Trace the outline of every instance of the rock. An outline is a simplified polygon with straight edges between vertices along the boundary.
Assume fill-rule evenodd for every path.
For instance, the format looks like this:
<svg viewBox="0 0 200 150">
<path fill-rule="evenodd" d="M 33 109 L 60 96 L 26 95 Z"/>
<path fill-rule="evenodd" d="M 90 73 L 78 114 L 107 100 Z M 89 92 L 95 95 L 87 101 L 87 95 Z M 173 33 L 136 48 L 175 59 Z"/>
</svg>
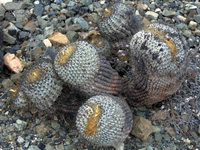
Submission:
<svg viewBox="0 0 200 150">
<path fill-rule="evenodd" d="M 32 146 L 28 146 L 30 147 L 26 150 L 42 150 L 37 147 L 39 146 L 34 145 L 30 145 Z"/>
<path fill-rule="evenodd" d="M 64 2 L 61 0 L 54 0 L 54 3 L 58 4 L 62 4 Z"/>
<path fill-rule="evenodd" d="M 46 38 L 53 34 L 54 30 L 54 27 L 52 26 L 48 26 L 50 27 L 46 27 L 44 30 L 44 38 Z"/>
<path fill-rule="evenodd" d="M 37 20 L 39 25 L 42 30 L 44 30 L 47 26 L 48 21 L 43 20 L 39 15 L 37 18 Z"/>
<path fill-rule="evenodd" d="M 22 30 L 23 28 L 22 24 L 18 22 L 15 24 L 16 27 Z"/>
<path fill-rule="evenodd" d="M 150 121 L 146 119 L 141 117 L 135 116 L 134 120 L 133 121 L 133 127 L 131 133 L 133 135 L 139 138 L 143 141 L 145 141 L 152 132 L 152 126 L 151 121 Z"/>
<path fill-rule="evenodd" d="M 42 53 L 42 49 L 38 46 L 34 47 L 31 51 L 31 55 L 33 58 L 33 60 L 37 60 L 41 55 Z"/>
<path fill-rule="evenodd" d="M 189 132 L 193 138 L 197 141 L 198 141 L 198 136 L 195 131 L 191 130 Z"/>
<path fill-rule="evenodd" d="M 187 26 L 185 23 L 181 23 L 176 25 L 179 31 L 180 30 L 181 30 Z"/>
<path fill-rule="evenodd" d="M 194 47 L 195 46 L 195 42 L 196 40 L 194 36 L 190 36 L 187 40 L 188 46 L 190 47 Z"/>
<path fill-rule="evenodd" d="M 159 127 L 152 125 L 152 132 L 160 132 L 161 131 L 160 127 Z"/>
<path fill-rule="evenodd" d="M 10 31 L 14 31 L 15 33 L 15 34 L 20 31 L 13 23 L 9 22 L 9 26 L 5 29 L 9 32 Z"/>
<path fill-rule="evenodd" d="M 178 15 L 177 18 L 180 19 L 181 22 L 185 22 L 186 20 L 186 18 L 180 15 Z"/>
<path fill-rule="evenodd" d="M 2 87 L 3 85 L 4 89 L 8 90 L 15 87 L 15 84 L 9 79 L 4 79 L 2 82 Z M 2 116 L 2 118 L 3 118 L 3 117 Z M 0 118 L 0 120 L 1 120 L 1 119 Z"/>
<path fill-rule="evenodd" d="M 42 4 L 39 4 L 35 5 L 35 6 L 33 10 L 33 14 L 36 16 L 42 16 L 44 9 L 43 5 Z"/>
<path fill-rule="evenodd" d="M 184 30 L 183 35 L 187 38 L 189 38 L 192 34 L 190 30 Z"/>
<path fill-rule="evenodd" d="M 55 150 L 53 146 L 52 146 L 48 143 L 45 148 L 45 150 Z"/>
<path fill-rule="evenodd" d="M 187 132 L 189 128 L 186 124 L 183 124 L 183 129 L 184 133 L 188 133 Z"/>
<path fill-rule="evenodd" d="M 148 11 L 145 13 L 145 17 L 151 20 L 157 20 L 158 16 L 158 13 L 156 13 L 152 11 Z"/>
<path fill-rule="evenodd" d="M 3 41 L 8 43 L 11 44 L 15 44 L 16 40 L 16 38 L 12 37 L 12 36 L 5 32 L 3 34 Z"/>
<path fill-rule="evenodd" d="M 77 32 L 73 31 L 68 31 L 66 36 L 67 36 L 68 39 L 71 43 L 76 41 L 77 40 L 79 36 Z"/>
<path fill-rule="evenodd" d="M 200 124 L 198 128 L 198 132 L 200 135 Z"/>
<path fill-rule="evenodd" d="M 75 25 L 76 23 L 80 24 L 83 30 L 88 30 L 89 26 L 87 22 L 81 17 L 77 17 L 79 18 L 75 18 L 74 21 Z"/>
<path fill-rule="evenodd" d="M 28 31 L 32 33 L 35 31 L 36 26 L 34 22 L 33 21 L 29 21 L 24 27 L 23 30 Z"/>
<path fill-rule="evenodd" d="M 25 128 L 26 130 L 27 124 L 28 123 L 22 120 L 18 119 L 17 121 L 16 119 L 16 123 L 14 123 L 15 130 L 18 131 L 23 131 Z"/>
<path fill-rule="evenodd" d="M 29 2 L 23 2 L 22 6 L 21 4 L 21 9 L 31 9 L 33 6 L 33 4 Z"/>
<path fill-rule="evenodd" d="M 15 3 L 17 2 L 7 2 L 5 5 L 5 9 L 8 11 L 18 10 L 22 8 L 21 7 L 23 3 L 21 2 Z"/>
<path fill-rule="evenodd" d="M 196 22 L 199 23 L 200 23 L 200 14 L 196 15 L 193 16 L 195 17 L 193 17 Z"/>
<path fill-rule="evenodd" d="M 67 28 L 67 31 L 75 31 L 76 32 L 81 31 L 82 28 L 80 24 L 75 24 L 71 25 L 71 26 Z"/>
<path fill-rule="evenodd" d="M 161 9 L 160 8 L 156 8 L 155 11 L 156 13 L 160 13 L 161 11 Z"/>
<path fill-rule="evenodd" d="M 167 134 L 168 132 L 170 136 L 175 136 L 176 134 L 173 128 L 172 127 L 168 127 L 166 128 L 167 132 Z"/>
<path fill-rule="evenodd" d="M 70 42 L 67 37 L 63 34 L 58 32 L 55 33 L 49 37 L 48 38 L 51 43 L 61 44 L 62 45 L 66 45 L 70 43 Z"/>
<path fill-rule="evenodd" d="M 171 139 L 169 135 L 166 133 L 165 132 L 164 139 L 165 140 L 168 142 L 170 142 L 170 138 Z"/>
<path fill-rule="evenodd" d="M 51 127 L 56 130 L 59 130 L 60 129 L 60 125 L 57 121 L 53 120 L 51 120 Z"/>
<path fill-rule="evenodd" d="M 6 48 L 5 51 L 5 53 L 9 53 L 17 55 L 17 51 L 21 48 L 20 47 L 19 45 L 14 45 L 14 46 L 10 48 Z"/>
<path fill-rule="evenodd" d="M 153 114 L 152 119 L 153 120 L 166 120 L 167 116 L 167 110 L 159 110 Z"/>
<path fill-rule="evenodd" d="M 22 74 L 23 73 L 18 73 L 16 74 L 12 74 L 10 77 L 10 79 L 13 83 L 18 84 L 21 78 Z"/>
<path fill-rule="evenodd" d="M 20 135 L 17 139 L 17 141 L 20 145 L 21 144 L 25 141 Z"/>
<path fill-rule="evenodd" d="M 0 4 L 3 4 L 4 5 L 9 2 L 12 2 L 14 0 L 0 0 Z"/>
<path fill-rule="evenodd" d="M 5 11 L 7 10 L 3 9 L 5 8 L 0 6 L 0 21 L 2 21 L 4 17 Z"/>
<path fill-rule="evenodd" d="M 198 29 L 196 29 L 194 33 L 194 34 L 199 36 L 200 38 L 200 30 Z"/>
<path fill-rule="evenodd" d="M 94 10 L 94 5 L 92 4 L 91 3 L 88 7 L 89 10 L 93 12 Z"/>
<path fill-rule="evenodd" d="M 5 19 L 10 22 L 14 22 L 16 19 L 17 18 L 13 15 L 14 14 L 10 12 L 6 12 L 5 15 Z"/>
<path fill-rule="evenodd" d="M 162 14 L 164 14 L 162 15 L 166 17 L 170 17 L 170 18 L 176 15 L 176 12 L 174 11 L 169 10 L 168 12 L 168 10 L 164 10 Z"/>
<path fill-rule="evenodd" d="M 38 125 L 36 128 L 36 131 L 39 136 L 43 138 L 43 137 L 47 136 L 48 131 L 49 131 L 48 127 L 45 126 L 45 124 L 40 124 L 42 125 Z"/>
<path fill-rule="evenodd" d="M 29 39 L 30 37 L 29 38 L 30 34 L 31 33 L 24 31 L 19 31 L 18 34 L 18 40 L 21 42 L 23 42 Z"/>
<path fill-rule="evenodd" d="M 70 2 L 66 5 L 69 7 L 71 7 L 75 5 L 75 2 L 73 1 L 68 1 Z"/>
<path fill-rule="evenodd" d="M 190 21 L 188 27 L 188 28 L 192 30 L 196 29 L 197 25 L 197 23 L 193 21 Z"/>
<path fill-rule="evenodd" d="M 60 144 L 55 146 L 56 150 L 65 150 L 63 143 Z"/>
<path fill-rule="evenodd" d="M 48 17 L 57 16 L 58 14 L 54 11 L 52 11 L 48 13 Z"/>
<path fill-rule="evenodd" d="M 18 10 L 14 11 L 14 14 L 16 18 L 16 21 L 22 24 L 23 26 L 27 24 L 31 16 L 31 13 L 27 10 L 20 9 L 22 10 Z"/>
<path fill-rule="evenodd" d="M 154 136 L 155 141 L 157 142 L 161 142 L 162 138 L 162 135 L 159 133 L 155 133 Z"/>
<path fill-rule="evenodd" d="M 145 150 L 153 150 L 153 149 L 150 145 L 148 146 L 147 147 Z"/>
<path fill-rule="evenodd" d="M 91 13 L 93 14 L 88 14 L 88 18 L 91 22 L 96 23 L 98 23 L 99 19 L 99 16 L 95 13 Z"/>
<path fill-rule="evenodd" d="M 51 6 L 54 10 L 59 11 L 60 11 L 60 6 L 56 4 L 52 3 Z"/>
<path fill-rule="evenodd" d="M 4 55 L 4 62 L 5 66 L 6 66 L 12 71 L 16 73 L 19 73 L 23 70 L 23 66 L 21 61 L 13 54 L 7 53 L 8 54 Z"/>
<path fill-rule="evenodd" d="M 52 47 L 52 45 L 50 41 L 48 40 L 50 39 L 44 39 L 43 42 L 46 48 L 47 47 Z"/>
</svg>

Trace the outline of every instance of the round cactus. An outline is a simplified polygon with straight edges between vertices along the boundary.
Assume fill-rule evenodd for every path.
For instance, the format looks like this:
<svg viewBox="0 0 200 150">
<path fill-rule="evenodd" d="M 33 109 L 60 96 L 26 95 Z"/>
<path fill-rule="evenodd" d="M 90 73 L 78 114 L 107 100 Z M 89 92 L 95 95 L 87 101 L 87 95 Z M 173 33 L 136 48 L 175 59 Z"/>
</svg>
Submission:
<svg viewBox="0 0 200 150">
<path fill-rule="evenodd" d="M 61 50 L 57 55 L 54 62 L 56 72 L 57 72 L 61 79 L 73 86 L 75 88 L 85 93 L 89 96 L 92 96 L 103 93 L 112 94 L 118 94 L 121 90 L 121 79 L 117 72 L 113 69 L 112 68 L 108 62 L 105 57 L 102 56 L 97 53 L 97 48 L 93 45 L 92 45 L 85 41 L 78 41 L 76 42 L 71 44 L 61 49 Z"/>
<path fill-rule="evenodd" d="M 131 36 L 138 32 L 141 27 L 141 24 L 137 16 L 133 14 L 135 13 L 134 12 L 129 6 L 122 3 L 115 3 L 113 4 L 112 4 L 106 8 L 104 10 L 99 20 L 98 27 L 99 25 L 99 30 L 102 36 L 103 36 L 109 40 L 112 41 L 118 41 L 122 39 L 125 39 L 133 37 Z"/>
<path fill-rule="evenodd" d="M 180 87 L 183 81 L 186 74 L 186 70 L 188 63 L 188 48 L 186 43 L 182 36 L 173 28 L 163 24 L 155 23 L 150 25 L 147 29 L 139 32 L 133 36 L 130 42 L 131 55 L 132 63 L 131 61 L 132 69 L 132 74 L 125 87 L 124 88 L 129 90 L 126 92 L 129 97 L 128 99 L 131 105 L 150 105 L 163 100 L 177 91 Z"/>
<path fill-rule="evenodd" d="M 119 145 L 119 144 L 124 142 L 132 128 L 133 120 L 132 114 L 130 109 L 126 102 L 116 97 L 109 95 L 99 95 L 90 98 L 79 108 L 78 113 L 76 119 L 76 125 L 79 132 L 82 136 L 84 138 L 88 141 L 99 146 L 114 146 Z"/>
<path fill-rule="evenodd" d="M 53 67 L 51 54 L 52 54 L 51 49 L 47 49 L 45 54 L 43 58 L 39 58 L 37 62 L 32 66 L 25 71 L 23 79 L 20 84 L 22 89 L 27 97 L 35 106 L 41 110 L 45 110 L 46 111 L 51 112 L 51 108 L 53 104 L 56 100 L 57 98 L 60 94 L 62 89 L 62 82 L 58 77 Z"/>
</svg>

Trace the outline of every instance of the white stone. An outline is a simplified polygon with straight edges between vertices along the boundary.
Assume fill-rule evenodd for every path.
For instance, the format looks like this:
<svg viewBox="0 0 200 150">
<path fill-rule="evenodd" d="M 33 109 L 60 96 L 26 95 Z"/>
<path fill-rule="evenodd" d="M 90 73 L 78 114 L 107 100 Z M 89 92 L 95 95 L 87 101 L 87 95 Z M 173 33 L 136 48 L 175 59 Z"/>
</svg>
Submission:
<svg viewBox="0 0 200 150">
<path fill-rule="evenodd" d="M 197 25 L 197 23 L 193 21 L 190 21 L 188 27 L 188 28 L 192 30 L 196 29 Z"/>
<path fill-rule="evenodd" d="M 17 140 L 18 143 L 20 144 L 24 142 L 25 141 L 20 135 Z"/>
<path fill-rule="evenodd" d="M 155 11 L 157 13 L 161 12 L 161 9 L 160 8 L 156 8 Z"/>
<path fill-rule="evenodd" d="M 182 21 L 180 22 L 185 22 L 186 18 L 180 15 L 176 16 Z"/>
<path fill-rule="evenodd" d="M 34 5 L 40 4 L 39 0 L 36 0 L 34 3 Z"/>
<path fill-rule="evenodd" d="M 145 13 L 145 17 L 153 20 L 157 20 L 158 16 L 158 15 L 159 14 L 152 11 L 148 11 Z"/>
<path fill-rule="evenodd" d="M 50 39 L 44 39 L 43 42 L 46 47 L 52 47 L 52 43 L 48 40 Z"/>
</svg>

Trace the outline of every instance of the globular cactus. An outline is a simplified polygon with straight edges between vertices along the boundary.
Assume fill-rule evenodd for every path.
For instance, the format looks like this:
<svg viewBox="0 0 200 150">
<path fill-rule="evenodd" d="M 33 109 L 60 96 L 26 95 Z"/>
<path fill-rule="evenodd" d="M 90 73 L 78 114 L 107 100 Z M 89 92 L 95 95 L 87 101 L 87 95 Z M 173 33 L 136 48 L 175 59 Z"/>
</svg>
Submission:
<svg viewBox="0 0 200 150">
<path fill-rule="evenodd" d="M 93 144 L 95 144 L 99 146 L 114 146 L 114 147 L 124 142 L 131 130 L 132 129 L 133 119 L 132 113 L 128 105 L 125 101 L 118 98 L 114 96 L 108 95 L 98 95 L 93 97 L 92 97 L 85 102 L 79 109 L 76 118 L 76 125 L 78 130 L 82 137 Z"/>
<path fill-rule="evenodd" d="M 186 43 L 183 37 L 176 30 L 169 26 L 163 24 L 155 23 L 150 25 L 147 29 L 139 32 L 133 36 L 130 42 L 131 55 L 132 63 L 131 61 L 132 69 L 132 74 L 127 82 L 127 86 L 124 86 L 125 91 L 128 96 L 127 100 L 133 105 L 150 105 L 160 101 L 165 100 L 169 96 L 176 92 L 181 86 L 183 81 L 186 74 L 186 70 L 188 63 L 188 48 Z"/>
<path fill-rule="evenodd" d="M 116 95 L 120 93 L 121 89 L 121 79 L 117 72 L 113 69 L 112 68 L 106 58 L 98 54 L 97 49 L 94 45 L 92 45 L 85 41 L 78 41 L 74 43 L 72 43 L 61 49 L 61 50 L 57 55 L 54 62 L 55 69 L 58 74 L 62 80 L 71 85 L 76 89 L 77 89 L 85 93 L 86 95 L 91 96 L 96 95 L 102 93 L 112 94 Z"/>
<path fill-rule="evenodd" d="M 47 111 L 48 112 L 52 112 L 51 108 L 53 104 L 56 100 L 59 95 L 60 95 L 62 88 L 62 82 L 58 77 L 55 71 L 52 63 L 54 58 L 53 56 L 56 55 L 51 48 L 48 48 L 45 53 L 43 57 L 38 59 L 36 63 L 25 71 L 22 73 L 24 74 L 22 78 L 23 79 L 20 84 L 20 86 L 19 86 L 24 93 L 32 104 L 34 104 L 38 109 Z"/>
<path fill-rule="evenodd" d="M 115 44 L 110 44 L 112 45 L 114 49 L 119 48 L 126 48 L 126 45 L 129 45 L 129 42 L 132 36 L 136 33 L 141 29 L 141 23 L 137 16 L 133 14 L 135 13 L 134 12 L 130 6 L 122 3 L 114 3 L 104 9 L 103 13 L 102 13 L 98 23 L 99 30 L 102 36 L 103 36 L 110 41 L 114 43 Z"/>
</svg>

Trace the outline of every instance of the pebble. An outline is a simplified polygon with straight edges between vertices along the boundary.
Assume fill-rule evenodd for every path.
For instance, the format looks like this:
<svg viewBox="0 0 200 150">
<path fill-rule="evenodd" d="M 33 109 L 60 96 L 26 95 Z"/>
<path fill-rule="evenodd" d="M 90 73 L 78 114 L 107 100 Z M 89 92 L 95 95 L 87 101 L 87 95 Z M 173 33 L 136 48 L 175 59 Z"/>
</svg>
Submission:
<svg viewBox="0 0 200 150">
<path fill-rule="evenodd" d="M 4 18 L 4 15 L 6 10 L 4 9 L 5 8 L 0 6 L 0 20 L 1 22 Z"/>
<path fill-rule="evenodd" d="M 23 131 L 25 128 L 26 130 L 27 124 L 28 123 L 22 120 L 18 119 L 17 121 L 16 119 L 16 123 L 14 123 L 15 130 L 18 131 Z"/>
<path fill-rule="evenodd" d="M 29 21 L 23 28 L 23 30 L 28 31 L 32 33 L 35 31 L 36 26 L 34 22 L 33 21 Z"/>
<path fill-rule="evenodd" d="M 46 38 L 53 34 L 54 30 L 54 27 L 52 26 L 48 26 L 50 27 L 46 27 L 44 30 L 44 38 Z"/>
<path fill-rule="evenodd" d="M 70 42 L 67 37 L 63 34 L 58 32 L 57 32 L 52 35 L 48 37 L 48 38 L 51 43 L 61 44 L 62 45 L 66 45 L 70 43 Z"/>
<path fill-rule="evenodd" d="M 29 38 L 30 34 L 31 33 L 24 31 L 19 31 L 18 34 L 18 40 L 21 42 L 23 42 L 29 39 L 30 37 Z"/>
<path fill-rule="evenodd" d="M 197 23 L 193 21 L 190 21 L 188 27 L 188 28 L 192 30 L 196 29 L 197 25 Z"/>
<path fill-rule="evenodd" d="M 179 29 L 177 30 L 182 30 L 184 28 L 188 26 L 184 23 L 179 23 L 181 24 L 178 24 L 175 26 Z"/>
<path fill-rule="evenodd" d="M 158 13 L 156 13 L 152 11 L 148 11 L 145 13 L 145 17 L 152 20 L 157 20 L 158 16 Z"/>
<path fill-rule="evenodd" d="M 56 130 L 60 129 L 60 124 L 56 121 L 52 120 L 51 123 L 51 127 Z"/>
<path fill-rule="evenodd" d="M 40 124 L 42 125 L 38 125 L 36 128 L 36 132 L 37 132 L 39 136 L 43 138 L 43 137 L 47 136 L 48 130 L 48 128 L 44 125 L 46 124 Z"/>
<path fill-rule="evenodd" d="M 87 31 L 89 29 L 89 25 L 88 24 L 82 17 L 79 17 L 74 19 L 74 23 L 77 23 L 81 25 L 82 29 Z"/>
<path fill-rule="evenodd" d="M 21 9 L 21 5 L 24 3 L 20 2 L 16 3 L 17 2 L 8 2 L 6 3 L 5 4 L 5 9 L 8 11 L 18 10 Z"/>
<path fill-rule="evenodd" d="M 76 41 L 77 40 L 79 36 L 77 32 L 73 31 L 68 31 L 66 37 L 67 35 L 67 37 L 71 43 Z"/>
<path fill-rule="evenodd" d="M 11 45 L 16 43 L 16 38 L 12 36 L 5 32 L 3 34 L 4 39 L 3 37 L 3 41 L 8 43 L 11 44 Z"/>
<path fill-rule="evenodd" d="M 176 13 L 177 12 L 173 11 L 164 10 L 162 14 L 167 17 L 171 17 L 170 18 L 176 15 Z"/>
<path fill-rule="evenodd" d="M 42 16 L 44 9 L 43 5 L 42 4 L 39 4 L 35 5 L 35 6 L 33 10 L 33 14 L 36 16 Z"/>
<path fill-rule="evenodd" d="M 30 147 L 26 150 L 42 150 L 37 147 L 39 146 L 34 145 L 30 145 L 32 146 L 28 146 Z"/>
<path fill-rule="evenodd" d="M 183 35 L 187 38 L 189 38 L 192 34 L 190 30 L 184 30 Z"/>
<path fill-rule="evenodd" d="M 17 139 L 17 142 L 21 144 L 25 141 L 20 135 Z"/>
<path fill-rule="evenodd" d="M 196 15 L 193 16 L 195 17 L 193 17 L 196 22 L 199 23 L 200 23 L 200 14 Z"/>
<path fill-rule="evenodd" d="M 26 24 L 27 24 L 31 16 L 31 13 L 27 10 L 26 10 L 20 9 L 22 10 L 17 10 L 13 12 L 16 18 L 16 21 L 24 26 Z"/>
</svg>

